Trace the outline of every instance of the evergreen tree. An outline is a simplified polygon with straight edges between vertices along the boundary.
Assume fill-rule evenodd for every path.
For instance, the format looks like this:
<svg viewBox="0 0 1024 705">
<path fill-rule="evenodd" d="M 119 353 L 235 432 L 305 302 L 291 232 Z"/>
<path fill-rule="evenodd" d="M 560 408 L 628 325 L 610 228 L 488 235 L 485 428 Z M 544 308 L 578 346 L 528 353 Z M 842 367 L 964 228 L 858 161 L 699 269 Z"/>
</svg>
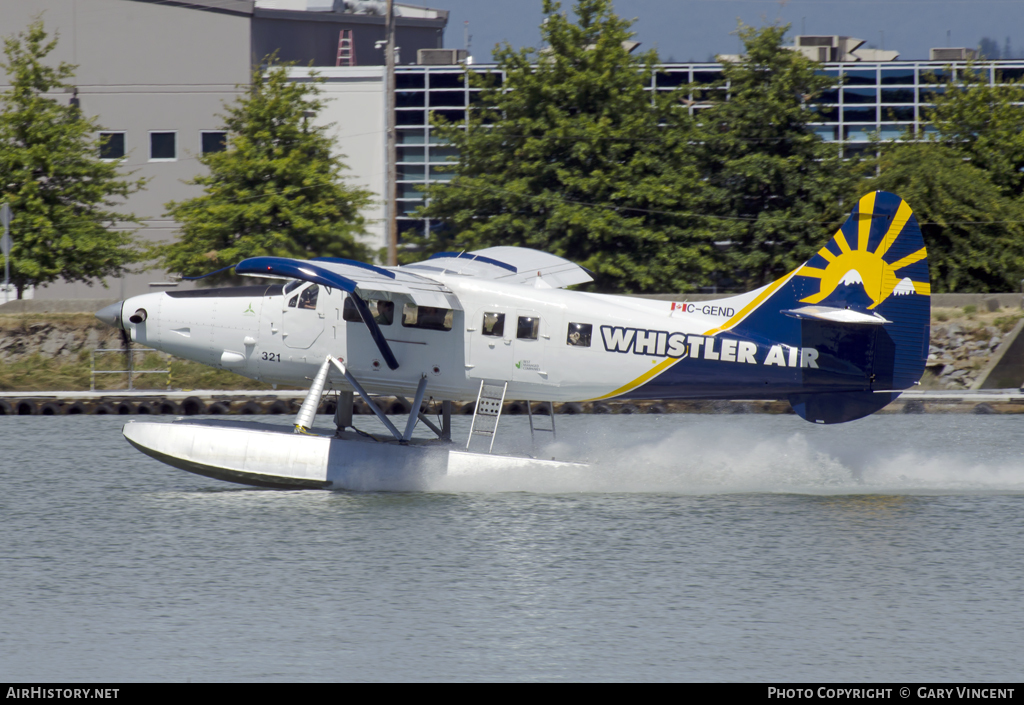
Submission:
<svg viewBox="0 0 1024 705">
<path fill-rule="evenodd" d="M 1007 196 L 1018 199 L 1024 196 L 1024 131 L 1020 128 L 1024 122 L 1024 84 L 1019 80 L 1006 81 L 999 75 L 996 80 L 1002 85 L 990 85 L 987 69 L 979 70 L 970 62 L 966 68 L 957 70 L 956 78 L 948 81 L 941 92 L 936 92 L 932 97 L 934 105 L 925 111 L 924 119 L 930 122 L 937 132 L 939 141 L 944 147 L 955 152 L 989 175 L 993 183 Z"/>
<path fill-rule="evenodd" d="M 920 224 L 928 252 L 933 292 L 1002 292 L 1015 290 L 1024 274 L 1024 208 L 1021 200 L 1008 198 L 992 180 L 990 174 L 967 161 L 956 151 L 934 141 L 922 143 L 890 143 L 882 146 L 878 167 L 879 174 L 868 183 L 870 188 L 887 190 L 898 194 L 910 204 Z"/>
<path fill-rule="evenodd" d="M 23 31 L 3 40 L 6 62 L 0 62 L 10 78 L 10 89 L 0 96 L 0 201 L 7 201 L 12 209 L 10 268 L 12 282 L 20 299 L 26 287 L 58 281 L 86 281 L 124 274 L 128 265 L 140 261 L 144 255 L 131 230 L 123 229 L 123 224 L 139 222 L 134 215 L 110 210 L 117 202 L 143 187 L 144 181 L 119 179 L 118 161 L 101 161 L 96 133 L 101 129 L 95 120 L 84 117 L 76 104 L 64 105 L 47 94 L 73 91 L 70 81 L 77 67 L 63 62 L 54 67 L 42 63 L 58 42 L 49 38 L 40 19 Z"/>
<path fill-rule="evenodd" d="M 544 250 L 575 261 L 593 272 L 595 289 L 625 291 L 685 291 L 708 282 L 714 263 L 714 232 L 696 213 L 705 190 L 690 155 L 691 122 L 676 93 L 660 96 L 649 91 L 656 54 L 630 55 L 630 23 L 615 16 L 610 0 L 580 0 L 575 4 L 576 23 L 560 12 L 559 2 L 545 0 L 541 32 L 546 48 L 515 51 L 506 44 L 494 52 L 505 78 L 502 85 L 488 84 L 486 76 L 470 75 L 476 86 L 484 86 L 470 112 L 468 125 L 450 125 L 437 131 L 459 150 L 452 181 L 429 188 L 430 203 L 420 213 L 443 222 L 449 234 L 424 245 L 429 249 L 472 249 L 498 245 L 517 245 Z"/>
<path fill-rule="evenodd" d="M 988 37 L 983 37 L 979 43 L 978 54 L 980 59 L 985 60 L 998 60 L 1002 57 L 999 45 L 997 41 Z"/>
<path fill-rule="evenodd" d="M 737 61 L 723 63 L 723 81 L 715 86 L 693 86 L 712 106 L 698 112 L 701 128 L 696 152 L 710 188 L 706 211 L 722 218 L 719 239 L 732 241 L 723 254 L 732 277 L 745 288 L 763 285 L 794 269 L 816 252 L 844 219 L 859 176 L 855 164 L 841 159 L 836 145 L 827 145 L 807 125 L 821 119 L 812 103 L 836 81 L 817 72 L 820 65 L 781 45 L 789 26 L 771 26 L 758 29 L 741 25 L 738 31 L 747 52 Z"/>
<path fill-rule="evenodd" d="M 304 113 L 323 109 L 317 78 L 312 82 L 289 81 L 285 65 L 275 65 L 271 56 L 267 65 L 256 68 L 243 96 L 225 109 L 224 124 L 229 137 L 226 151 L 204 153 L 198 160 L 210 170 L 188 182 L 203 187 L 206 193 L 188 200 L 166 204 L 168 214 L 182 224 L 182 238 L 162 249 L 164 267 L 191 277 L 234 265 L 245 258 L 262 255 L 302 258 L 327 256 L 367 260 L 370 251 L 355 239 L 364 232 L 365 221 L 359 210 L 370 203 L 370 192 L 343 184 L 345 165 L 333 154 L 334 140 L 328 134 L 328 126 L 312 126 Z"/>
<path fill-rule="evenodd" d="M 1024 141 L 1020 129 L 1024 111 L 1018 103 L 1024 102 L 1024 87 L 1019 82 L 990 86 L 987 72 L 968 64 L 944 85 L 944 90 L 932 94 L 933 105 L 922 116 L 935 128 L 924 142 L 916 142 L 913 132 L 908 131 L 901 142 L 879 144 L 881 152 L 870 187 L 893 191 L 905 198 L 917 214 L 928 249 L 934 291 L 993 292 L 1016 290 L 1024 273 Z"/>
</svg>

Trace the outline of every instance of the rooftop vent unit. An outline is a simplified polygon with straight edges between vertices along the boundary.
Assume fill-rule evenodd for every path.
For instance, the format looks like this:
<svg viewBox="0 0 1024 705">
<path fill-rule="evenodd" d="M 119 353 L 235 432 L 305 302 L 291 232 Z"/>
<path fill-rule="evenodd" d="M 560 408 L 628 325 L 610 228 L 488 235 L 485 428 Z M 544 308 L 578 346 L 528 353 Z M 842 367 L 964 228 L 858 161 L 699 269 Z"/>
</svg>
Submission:
<svg viewBox="0 0 1024 705">
<path fill-rule="evenodd" d="M 977 58 L 977 51 L 973 49 L 960 47 L 961 48 L 931 48 L 929 54 L 929 59 L 933 61 L 964 61 Z"/>
<path fill-rule="evenodd" d="M 893 61 L 898 57 L 899 52 L 865 48 L 861 48 L 865 40 L 841 35 L 798 35 L 792 48 L 810 59 L 821 62 Z"/>
<path fill-rule="evenodd" d="M 417 64 L 422 65 L 455 65 L 466 61 L 468 54 L 466 50 L 460 49 L 417 49 Z"/>
</svg>

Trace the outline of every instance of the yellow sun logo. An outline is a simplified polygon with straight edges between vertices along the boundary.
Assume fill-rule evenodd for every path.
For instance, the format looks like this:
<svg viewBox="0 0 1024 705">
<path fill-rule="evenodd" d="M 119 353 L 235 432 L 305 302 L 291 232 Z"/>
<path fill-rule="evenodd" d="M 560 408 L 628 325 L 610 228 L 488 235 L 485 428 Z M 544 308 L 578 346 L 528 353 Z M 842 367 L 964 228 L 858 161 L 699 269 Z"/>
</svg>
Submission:
<svg viewBox="0 0 1024 705">
<path fill-rule="evenodd" d="M 800 300 L 805 303 L 819 303 L 830 295 L 840 283 L 862 283 L 866 293 L 873 300 L 868 309 L 875 308 L 891 295 L 911 294 L 930 295 L 930 283 L 914 281 L 898 275 L 899 271 L 927 257 L 926 248 L 922 247 L 893 263 L 886 262 L 883 258 L 897 240 L 912 215 L 912 211 L 905 201 L 900 202 L 898 209 L 881 241 L 872 253 L 869 247 L 876 193 L 872 192 L 860 199 L 857 217 L 857 239 L 856 248 L 851 248 L 841 228 L 835 235 L 833 241 L 840 252 L 837 256 L 826 246 L 817 253 L 829 263 L 824 269 L 804 265 L 796 272 L 797 276 L 821 279 L 819 292 Z"/>
</svg>

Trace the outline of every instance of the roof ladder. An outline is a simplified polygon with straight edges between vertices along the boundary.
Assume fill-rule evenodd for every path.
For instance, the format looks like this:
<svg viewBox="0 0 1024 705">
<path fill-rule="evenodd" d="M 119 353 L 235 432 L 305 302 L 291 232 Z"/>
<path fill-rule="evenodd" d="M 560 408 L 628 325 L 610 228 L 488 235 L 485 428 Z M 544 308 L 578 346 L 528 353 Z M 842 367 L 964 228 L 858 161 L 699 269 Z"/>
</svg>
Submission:
<svg viewBox="0 0 1024 705">
<path fill-rule="evenodd" d="M 535 427 L 534 419 L 534 415 L 529 401 L 527 401 L 527 408 L 529 417 L 531 434 L 531 440 L 534 440 L 534 436 L 535 432 L 548 432 L 552 433 L 552 439 L 556 438 L 555 421 L 553 402 L 541 402 L 547 405 L 547 412 L 551 423 L 549 428 L 543 428 Z"/>
<path fill-rule="evenodd" d="M 337 55 L 336 66 L 356 66 L 356 60 L 353 36 L 353 29 L 341 29 L 339 36 L 338 51 Z"/>
<path fill-rule="evenodd" d="M 466 448 L 469 449 L 474 435 L 491 437 L 488 453 L 492 451 L 497 428 L 507 388 L 509 382 L 490 382 L 481 379 L 481 384 L 474 410 L 474 414 Z"/>
</svg>

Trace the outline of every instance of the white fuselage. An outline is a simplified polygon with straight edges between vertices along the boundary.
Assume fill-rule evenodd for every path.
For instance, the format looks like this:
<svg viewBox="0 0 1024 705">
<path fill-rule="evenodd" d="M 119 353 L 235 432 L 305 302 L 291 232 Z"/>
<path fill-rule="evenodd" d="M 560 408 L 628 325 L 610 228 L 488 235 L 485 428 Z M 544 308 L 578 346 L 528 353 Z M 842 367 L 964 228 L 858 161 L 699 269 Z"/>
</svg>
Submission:
<svg viewBox="0 0 1024 705">
<path fill-rule="evenodd" d="M 711 304 L 683 305 L 671 302 L 552 289 L 538 279 L 539 286 L 505 283 L 447 273 L 432 277 L 450 290 L 461 308 L 453 308 L 446 322 L 450 329 L 431 329 L 408 325 L 407 301 L 393 296 L 392 322 L 380 321 L 380 328 L 400 366 L 390 370 L 364 323 L 345 311 L 345 292 L 320 286 L 314 305 L 304 309 L 295 302 L 311 284 L 270 285 L 240 289 L 228 295 L 215 295 L 229 290 L 148 294 L 124 301 L 121 322 L 130 332 L 133 340 L 174 355 L 268 382 L 307 387 L 328 353 L 339 358 L 370 393 L 412 395 L 422 377 L 427 376 L 427 395 L 436 399 L 474 400 L 483 379 L 509 383 L 507 397 L 545 401 L 574 401 L 608 397 L 695 350 L 694 343 L 723 323 L 757 292 Z M 705 337 L 704 350 L 721 356 L 722 365 L 753 364 L 750 344 Z M 146 311 L 145 321 L 133 324 L 129 319 L 139 308 Z M 336 389 L 348 388 L 339 374 L 330 378 Z"/>
</svg>

